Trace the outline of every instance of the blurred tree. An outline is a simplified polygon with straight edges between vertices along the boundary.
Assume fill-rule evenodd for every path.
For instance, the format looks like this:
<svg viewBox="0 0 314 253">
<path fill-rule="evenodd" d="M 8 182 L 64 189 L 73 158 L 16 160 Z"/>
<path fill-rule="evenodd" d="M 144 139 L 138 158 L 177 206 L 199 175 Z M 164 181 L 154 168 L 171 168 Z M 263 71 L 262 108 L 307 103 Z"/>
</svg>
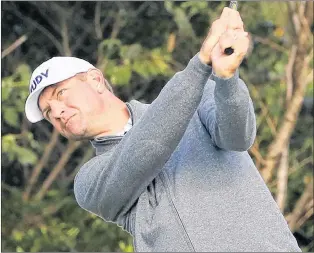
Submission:
<svg viewBox="0 0 314 253">
<path fill-rule="evenodd" d="M 124 100 L 136 99 L 149 103 L 156 97 L 171 75 L 183 68 L 191 57 L 198 52 L 211 23 L 219 16 L 226 2 L 170 2 L 12 2 L 2 1 L 2 8 L 2 67 L 2 195 L 2 251 L 132 251 L 132 237 L 115 225 L 104 221 L 78 207 L 73 196 L 73 178 L 80 167 L 93 156 L 94 152 L 89 143 L 68 141 L 60 135 L 45 121 L 31 125 L 25 118 L 24 105 L 28 92 L 28 83 L 32 70 L 40 63 L 55 55 L 70 55 L 83 58 L 100 68 L 113 85 L 116 94 Z M 285 216 L 303 251 L 313 251 L 313 179 L 313 142 L 312 138 L 313 126 L 313 39 L 311 30 L 313 26 L 313 2 L 240 2 L 239 10 L 252 39 L 251 53 L 243 62 L 240 71 L 241 76 L 248 85 L 256 110 L 258 132 L 256 140 L 249 152 Z"/>
</svg>

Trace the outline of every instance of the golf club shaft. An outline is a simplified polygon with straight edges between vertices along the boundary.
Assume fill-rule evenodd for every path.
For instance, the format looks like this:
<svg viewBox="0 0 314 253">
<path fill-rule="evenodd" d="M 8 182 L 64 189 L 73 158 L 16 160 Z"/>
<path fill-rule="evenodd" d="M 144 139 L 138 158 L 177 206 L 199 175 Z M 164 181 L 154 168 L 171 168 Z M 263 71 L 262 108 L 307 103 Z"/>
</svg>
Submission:
<svg viewBox="0 0 314 253">
<path fill-rule="evenodd" d="M 237 1 L 230 1 L 229 8 L 236 10 L 237 10 L 238 6 L 238 5 Z M 234 51 L 234 49 L 230 47 L 228 48 L 226 48 L 224 52 L 226 53 L 224 54 L 231 55 Z"/>
</svg>

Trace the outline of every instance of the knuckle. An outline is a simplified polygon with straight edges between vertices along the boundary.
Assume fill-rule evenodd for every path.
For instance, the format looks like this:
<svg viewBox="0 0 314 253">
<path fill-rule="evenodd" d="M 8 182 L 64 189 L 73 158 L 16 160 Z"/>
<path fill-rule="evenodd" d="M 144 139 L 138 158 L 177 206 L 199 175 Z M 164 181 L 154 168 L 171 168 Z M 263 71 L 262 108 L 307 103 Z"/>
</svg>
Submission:
<svg viewBox="0 0 314 253">
<path fill-rule="evenodd" d="M 230 9 L 230 14 L 235 17 L 236 15 L 237 17 L 237 13 L 240 13 L 236 10 L 232 9 Z"/>
<path fill-rule="evenodd" d="M 220 19 L 215 20 L 212 24 L 212 27 L 215 29 L 219 28 L 222 24 L 222 23 Z"/>
<path fill-rule="evenodd" d="M 242 58 L 246 55 L 246 52 L 240 52 L 239 57 Z"/>
<path fill-rule="evenodd" d="M 217 20 L 213 21 L 212 26 L 217 26 L 215 25 L 219 24 L 220 20 L 219 19 L 215 19 Z"/>
<path fill-rule="evenodd" d="M 231 9 L 227 7 L 224 7 L 222 12 L 221 16 L 227 15 Z"/>
</svg>

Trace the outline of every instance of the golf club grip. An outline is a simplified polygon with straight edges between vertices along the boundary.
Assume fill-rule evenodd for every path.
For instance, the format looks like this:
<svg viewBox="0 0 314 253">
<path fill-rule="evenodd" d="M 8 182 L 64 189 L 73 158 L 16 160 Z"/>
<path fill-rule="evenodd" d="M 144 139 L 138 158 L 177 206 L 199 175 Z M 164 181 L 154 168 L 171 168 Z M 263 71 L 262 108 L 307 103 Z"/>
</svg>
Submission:
<svg viewBox="0 0 314 253">
<path fill-rule="evenodd" d="M 229 8 L 236 10 L 237 10 L 238 5 L 237 7 L 237 1 L 231 1 L 229 5 Z M 233 54 L 234 50 L 233 48 L 229 47 L 230 48 L 226 48 L 224 51 L 224 52 L 226 55 L 230 55 Z"/>
</svg>

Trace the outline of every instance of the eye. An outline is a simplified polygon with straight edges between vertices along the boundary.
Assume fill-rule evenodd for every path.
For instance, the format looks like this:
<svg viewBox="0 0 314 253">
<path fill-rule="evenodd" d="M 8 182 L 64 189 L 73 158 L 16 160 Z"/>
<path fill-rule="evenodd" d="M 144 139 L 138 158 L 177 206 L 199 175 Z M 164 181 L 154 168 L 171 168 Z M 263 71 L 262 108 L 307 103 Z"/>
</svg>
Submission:
<svg viewBox="0 0 314 253">
<path fill-rule="evenodd" d="M 50 120 L 50 114 L 51 110 L 49 108 L 46 112 L 46 118 Z"/>
<path fill-rule="evenodd" d="M 62 89 L 57 93 L 57 97 L 59 100 L 59 97 L 63 95 L 65 90 L 67 89 Z"/>
</svg>

